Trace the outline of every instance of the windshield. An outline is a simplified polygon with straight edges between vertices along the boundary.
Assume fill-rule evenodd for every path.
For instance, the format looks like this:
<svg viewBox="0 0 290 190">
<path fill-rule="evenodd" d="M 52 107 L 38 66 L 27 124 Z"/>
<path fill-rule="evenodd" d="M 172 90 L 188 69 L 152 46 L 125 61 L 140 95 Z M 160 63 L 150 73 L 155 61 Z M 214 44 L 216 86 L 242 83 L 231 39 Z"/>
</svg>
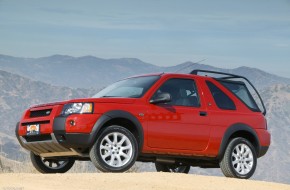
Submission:
<svg viewBox="0 0 290 190">
<path fill-rule="evenodd" d="M 92 97 L 94 98 L 107 97 L 118 97 L 135 98 L 139 98 L 143 96 L 147 91 L 160 77 L 161 76 L 144 76 L 142 77 L 136 77 L 122 80 L 115 83 L 105 88 Z"/>
</svg>

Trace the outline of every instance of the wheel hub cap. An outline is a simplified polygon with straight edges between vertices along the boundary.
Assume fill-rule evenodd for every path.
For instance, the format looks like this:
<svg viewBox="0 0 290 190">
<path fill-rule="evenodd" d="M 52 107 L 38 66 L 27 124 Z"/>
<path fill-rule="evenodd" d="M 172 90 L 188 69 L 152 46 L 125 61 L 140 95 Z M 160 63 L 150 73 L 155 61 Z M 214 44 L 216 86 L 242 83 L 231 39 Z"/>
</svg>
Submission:
<svg viewBox="0 0 290 190">
<path fill-rule="evenodd" d="M 248 145 L 244 144 L 238 144 L 233 150 L 231 159 L 232 161 L 232 165 L 237 173 L 242 174 L 240 175 L 245 175 L 249 173 L 252 170 L 254 162 L 253 155 L 252 151 L 251 150 Z"/>
<path fill-rule="evenodd" d="M 49 159 L 43 158 L 41 159 L 42 163 L 48 168 L 53 169 L 57 170 L 55 169 L 60 169 L 67 165 L 69 161 L 67 160 L 59 160 Z"/>
<path fill-rule="evenodd" d="M 100 144 L 100 154 L 102 158 L 105 163 L 112 167 L 121 167 L 128 163 L 132 156 L 132 150 L 133 150 L 131 142 L 127 136 L 121 133 L 117 132 L 112 132 L 114 133 L 110 133 L 103 138 Z"/>
</svg>

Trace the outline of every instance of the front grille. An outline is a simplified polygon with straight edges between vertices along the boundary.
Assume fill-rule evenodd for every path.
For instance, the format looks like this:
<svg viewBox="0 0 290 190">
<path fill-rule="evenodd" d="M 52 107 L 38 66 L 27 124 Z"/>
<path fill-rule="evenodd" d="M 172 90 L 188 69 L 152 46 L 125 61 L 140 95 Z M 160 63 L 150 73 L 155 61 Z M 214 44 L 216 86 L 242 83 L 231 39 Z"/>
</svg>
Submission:
<svg viewBox="0 0 290 190">
<path fill-rule="evenodd" d="M 43 141 L 53 140 L 52 139 L 50 134 L 45 134 L 43 135 L 28 136 L 24 136 L 24 139 L 28 142 Z"/>
<path fill-rule="evenodd" d="M 30 113 L 30 118 L 41 117 L 49 116 L 51 113 L 52 109 L 44 109 L 46 110 L 42 110 L 32 111 Z"/>
</svg>

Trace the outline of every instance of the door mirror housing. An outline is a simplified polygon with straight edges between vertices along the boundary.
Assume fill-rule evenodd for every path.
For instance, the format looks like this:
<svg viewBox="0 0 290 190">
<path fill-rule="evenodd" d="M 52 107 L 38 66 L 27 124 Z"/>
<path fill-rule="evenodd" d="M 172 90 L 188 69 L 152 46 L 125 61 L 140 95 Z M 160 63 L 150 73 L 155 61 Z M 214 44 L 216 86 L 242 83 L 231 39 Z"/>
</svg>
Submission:
<svg viewBox="0 0 290 190">
<path fill-rule="evenodd" d="M 150 100 L 151 105 L 152 104 L 156 104 L 165 103 L 171 102 L 171 95 L 169 93 L 163 92 L 165 93 L 161 93 L 156 97 Z"/>
</svg>

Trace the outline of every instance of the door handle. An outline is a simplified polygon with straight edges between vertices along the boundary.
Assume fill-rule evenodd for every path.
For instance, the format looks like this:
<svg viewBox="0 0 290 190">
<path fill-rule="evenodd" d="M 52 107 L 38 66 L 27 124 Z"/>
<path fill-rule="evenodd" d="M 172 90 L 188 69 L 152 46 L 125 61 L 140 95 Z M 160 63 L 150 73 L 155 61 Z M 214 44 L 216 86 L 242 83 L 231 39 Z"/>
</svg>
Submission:
<svg viewBox="0 0 290 190">
<path fill-rule="evenodd" d="M 207 116 L 207 112 L 203 111 L 200 111 L 199 114 L 201 116 Z"/>
</svg>

